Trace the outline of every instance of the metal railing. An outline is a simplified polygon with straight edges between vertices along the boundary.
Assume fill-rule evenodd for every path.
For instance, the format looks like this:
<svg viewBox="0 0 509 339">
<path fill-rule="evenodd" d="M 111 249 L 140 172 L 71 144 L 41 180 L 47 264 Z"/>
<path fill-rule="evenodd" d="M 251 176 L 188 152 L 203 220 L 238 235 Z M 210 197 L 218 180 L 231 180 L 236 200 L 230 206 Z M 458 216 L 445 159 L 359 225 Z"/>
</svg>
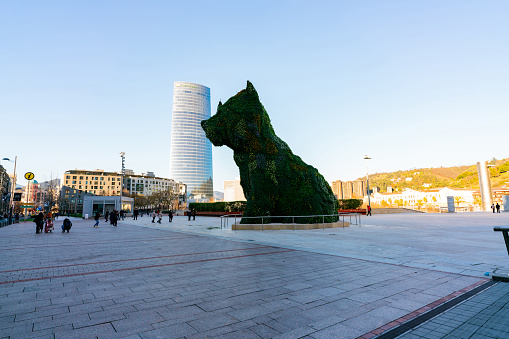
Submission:
<svg viewBox="0 0 509 339">
<path fill-rule="evenodd" d="M 325 230 L 325 218 L 332 218 L 333 220 L 337 218 L 337 221 L 332 222 L 339 222 L 342 217 L 342 225 L 344 229 L 345 217 L 348 217 L 350 225 L 357 225 L 361 228 L 361 217 L 362 213 L 337 213 L 339 214 L 323 215 L 317 215 L 295 216 L 266 216 L 244 217 L 240 214 L 236 214 L 224 215 L 220 217 L 221 223 L 221 229 L 226 228 L 229 224 L 229 218 L 234 218 L 235 231 L 236 231 L 237 219 L 238 216 L 240 220 L 245 219 L 261 219 L 261 223 L 262 231 L 264 230 L 264 225 L 268 224 L 264 223 L 264 219 L 268 220 L 272 219 L 283 218 L 285 219 L 292 218 L 292 223 L 288 223 L 293 225 L 293 230 L 295 230 L 295 219 L 302 218 L 322 218 L 322 229 Z M 354 217 L 355 223 L 352 223 L 352 217 Z"/>
</svg>

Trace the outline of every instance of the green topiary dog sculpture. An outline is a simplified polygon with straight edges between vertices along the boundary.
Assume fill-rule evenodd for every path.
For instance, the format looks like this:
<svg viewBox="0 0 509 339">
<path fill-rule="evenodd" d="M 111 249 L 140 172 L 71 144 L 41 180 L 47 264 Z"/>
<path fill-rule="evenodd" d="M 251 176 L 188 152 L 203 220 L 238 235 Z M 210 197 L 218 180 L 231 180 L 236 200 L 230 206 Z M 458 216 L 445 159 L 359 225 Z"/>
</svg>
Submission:
<svg viewBox="0 0 509 339">
<path fill-rule="evenodd" d="M 208 139 L 216 146 L 226 145 L 234 151 L 234 159 L 239 168 L 242 186 L 247 202 L 243 217 L 264 216 L 296 216 L 329 215 L 337 213 L 337 202 L 330 187 L 323 177 L 315 168 L 304 163 L 299 156 L 294 155 L 288 145 L 275 134 L 268 115 L 260 101 L 254 86 L 248 80 L 246 89 L 242 90 L 224 104 L 219 103 L 216 114 L 210 118 L 201 122 L 202 127 Z M 322 222 L 322 217 L 314 218 L 295 218 L 295 223 L 303 223 Z M 261 223 L 261 219 L 249 219 L 243 218 L 241 223 Z M 272 221 L 279 222 L 293 222 L 291 217 Z M 264 223 L 269 221 L 264 217 Z M 326 221 L 332 221 L 330 217 Z"/>
</svg>

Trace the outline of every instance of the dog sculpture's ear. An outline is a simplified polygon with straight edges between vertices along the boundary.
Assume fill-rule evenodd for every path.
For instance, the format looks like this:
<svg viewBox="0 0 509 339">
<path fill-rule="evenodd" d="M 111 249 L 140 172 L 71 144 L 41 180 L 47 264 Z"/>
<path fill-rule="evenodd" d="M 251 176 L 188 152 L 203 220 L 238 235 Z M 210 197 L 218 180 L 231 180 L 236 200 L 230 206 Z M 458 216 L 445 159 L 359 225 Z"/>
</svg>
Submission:
<svg viewBox="0 0 509 339">
<path fill-rule="evenodd" d="M 256 93 L 256 91 L 252 83 L 248 80 L 247 83 L 246 90 L 249 92 L 255 91 Z"/>
</svg>

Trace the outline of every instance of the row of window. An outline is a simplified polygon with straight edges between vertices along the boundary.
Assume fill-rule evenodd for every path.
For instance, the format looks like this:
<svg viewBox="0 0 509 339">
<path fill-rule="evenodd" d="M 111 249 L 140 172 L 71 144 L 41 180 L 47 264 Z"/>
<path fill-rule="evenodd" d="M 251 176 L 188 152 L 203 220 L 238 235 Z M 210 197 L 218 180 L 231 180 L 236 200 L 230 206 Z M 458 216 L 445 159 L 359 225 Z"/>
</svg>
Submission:
<svg viewBox="0 0 509 339">
<path fill-rule="evenodd" d="M 107 177 L 107 181 L 121 181 L 121 178 L 119 177 Z M 103 181 L 105 180 L 103 176 L 99 177 L 92 177 L 91 175 L 90 180 L 98 180 Z M 89 177 L 87 176 L 85 177 L 80 175 L 79 180 L 89 180 Z M 75 180 L 77 179 L 77 176 L 72 176 L 72 179 Z M 69 180 L 71 176 L 67 174 L 66 179 L 68 179 Z"/>
</svg>

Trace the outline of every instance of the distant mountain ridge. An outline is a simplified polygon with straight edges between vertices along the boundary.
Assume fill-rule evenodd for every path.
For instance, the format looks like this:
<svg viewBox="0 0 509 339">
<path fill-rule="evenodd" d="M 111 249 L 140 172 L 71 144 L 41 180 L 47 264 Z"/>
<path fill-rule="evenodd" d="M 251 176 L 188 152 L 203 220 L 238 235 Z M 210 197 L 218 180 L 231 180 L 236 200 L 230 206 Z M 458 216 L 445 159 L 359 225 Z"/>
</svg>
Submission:
<svg viewBox="0 0 509 339">
<path fill-rule="evenodd" d="M 377 173 L 369 175 L 370 183 L 370 187 L 379 187 L 382 193 L 387 192 L 387 187 L 392 187 L 394 191 L 402 191 L 407 188 L 418 190 L 422 190 L 442 187 L 459 188 L 475 190 L 479 189 L 479 184 L 477 172 L 477 164 L 472 165 L 434 168 L 425 168 L 399 171 L 387 173 Z M 509 158 L 498 160 L 494 158 L 489 163 L 489 168 L 491 176 L 491 180 L 492 188 L 500 188 L 509 187 Z M 365 180 L 364 176 L 357 180 Z"/>
</svg>

